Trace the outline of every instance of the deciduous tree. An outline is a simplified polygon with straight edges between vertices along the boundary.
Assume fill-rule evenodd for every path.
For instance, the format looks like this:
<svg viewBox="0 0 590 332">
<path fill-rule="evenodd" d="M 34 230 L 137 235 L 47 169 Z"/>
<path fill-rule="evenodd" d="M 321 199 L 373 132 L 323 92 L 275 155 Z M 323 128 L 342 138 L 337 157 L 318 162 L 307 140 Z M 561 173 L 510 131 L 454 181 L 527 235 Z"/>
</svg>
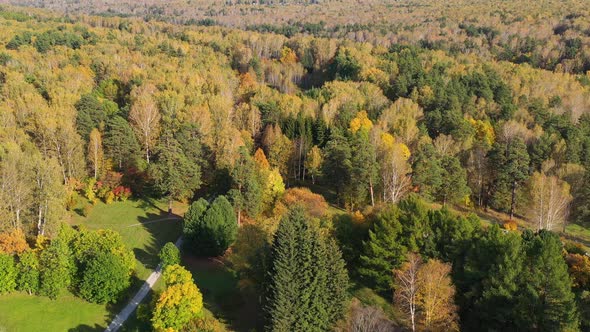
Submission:
<svg viewBox="0 0 590 332">
<path fill-rule="evenodd" d="M 409 321 L 412 331 L 416 331 L 416 322 L 418 306 L 418 293 L 421 282 L 419 272 L 422 262 L 419 255 L 412 253 L 408 255 L 406 262 L 402 264 L 400 268 L 394 271 L 395 278 L 394 285 L 395 285 L 394 298 L 396 304 L 404 313 Z"/>
<path fill-rule="evenodd" d="M 143 147 L 146 158 L 146 162 L 150 164 L 150 158 L 151 150 L 159 134 L 160 122 L 161 115 L 155 102 L 153 96 L 157 89 L 153 84 L 145 84 L 134 89 L 131 94 L 132 102 L 132 106 L 129 115 L 129 119 L 137 136 Z"/>
<path fill-rule="evenodd" d="M 570 185 L 555 176 L 549 176 L 543 173 L 535 172 L 529 180 L 528 190 L 529 192 L 529 207 L 531 220 L 537 225 L 537 230 L 545 229 L 552 230 L 561 225 L 565 225 L 569 210 L 569 205 L 572 200 L 572 197 L 569 192 Z"/>
<path fill-rule="evenodd" d="M 101 134 L 98 129 L 94 128 L 90 133 L 89 137 L 87 158 L 91 168 L 93 172 L 94 178 L 97 179 L 102 174 L 103 160 L 103 155 L 102 138 Z"/>
</svg>

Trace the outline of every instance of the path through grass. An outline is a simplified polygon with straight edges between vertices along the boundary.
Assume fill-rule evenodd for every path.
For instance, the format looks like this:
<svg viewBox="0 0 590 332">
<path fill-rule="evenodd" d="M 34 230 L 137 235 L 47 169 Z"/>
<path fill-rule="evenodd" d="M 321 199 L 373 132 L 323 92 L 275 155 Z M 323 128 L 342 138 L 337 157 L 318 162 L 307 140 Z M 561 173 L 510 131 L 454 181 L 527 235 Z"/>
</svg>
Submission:
<svg viewBox="0 0 590 332">
<path fill-rule="evenodd" d="M 75 212 L 71 213 L 68 222 L 72 225 L 82 225 L 90 229 L 112 229 L 120 233 L 125 243 L 129 249 L 133 250 L 137 260 L 137 277 L 134 281 L 134 285 L 130 289 L 130 294 L 134 294 L 158 263 L 158 254 L 161 247 L 167 242 L 173 242 L 181 235 L 181 223 L 177 220 L 170 220 L 167 211 L 167 203 L 151 200 L 131 200 L 124 202 L 117 202 L 112 204 L 96 203 L 88 217 L 81 216 Z M 87 302 L 70 294 L 61 296 L 56 300 L 51 300 L 46 297 L 34 296 L 18 293 L 0 296 L 0 331 L 36 332 L 41 331 L 47 332 L 80 331 L 104 331 L 110 320 L 126 303 L 126 299 L 114 306 L 96 305 Z M 176 203 L 172 211 L 177 215 L 183 215 L 186 208 L 184 204 Z"/>
</svg>

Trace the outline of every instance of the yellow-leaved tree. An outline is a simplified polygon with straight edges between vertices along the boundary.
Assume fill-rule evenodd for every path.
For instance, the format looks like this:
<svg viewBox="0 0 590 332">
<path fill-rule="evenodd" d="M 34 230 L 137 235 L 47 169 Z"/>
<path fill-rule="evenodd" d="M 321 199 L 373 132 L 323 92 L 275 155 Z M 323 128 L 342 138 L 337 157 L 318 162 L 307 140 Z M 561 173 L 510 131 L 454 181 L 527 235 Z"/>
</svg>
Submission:
<svg viewBox="0 0 590 332">
<path fill-rule="evenodd" d="M 382 143 L 378 145 L 378 154 L 381 165 L 380 169 L 383 185 L 383 191 L 384 200 L 394 203 L 397 203 L 409 190 L 411 183 L 410 172 L 411 174 L 411 167 L 408 161 L 411 154 L 409 149 L 405 144 L 396 142 L 394 137 L 387 133 L 383 133 L 380 138 Z"/>
<path fill-rule="evenodd" d="M 182 330 L 192 320 L 198 317 L 201 313 L 203 305 L 202 299 L 202 295 L 197 287 L 193 282 L 191 273 L 179 265 L 169 265 L 164 272 L 164 277 L 166 285 L 166 289 L 160 294 L 154 308 L 152 319 L 153 328 L 157 331 L 164 331 L 169 332 Z"/>
</svg>

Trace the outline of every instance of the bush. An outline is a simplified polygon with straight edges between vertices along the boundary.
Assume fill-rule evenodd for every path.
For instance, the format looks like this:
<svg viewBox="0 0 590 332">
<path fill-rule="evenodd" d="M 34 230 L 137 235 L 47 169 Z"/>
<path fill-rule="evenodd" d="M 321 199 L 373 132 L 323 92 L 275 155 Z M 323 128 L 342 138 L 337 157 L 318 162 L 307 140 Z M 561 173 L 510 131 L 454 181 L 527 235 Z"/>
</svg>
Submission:
<svg viewBox="0 0 590 332">
<path fill-rule="evenodd" d="M 17 279 L 17 290 L 28 292 L 30 294 L 34 294 L 38 292 L 39 286 L 39 260 L 36 253 L 32 251 L 26 251 L 19 256 L 19 262 L 17 265 L 18 278 Z"/>
<path fill-rule="evenodd" d="M 110 191 L 105 195 L 107 196 L 103 199 L 105 199 L 105 203 L 108 204 L 114 203 L 113 202 L 115 198 L 115 196 L 112 191 Z"/>
<path fill-rule="evenodd" d="M 86 268 L 83 273 L 83 277 L 79 289 L 81 297 L 91 302 L 98 303 L 114 303 L 120 298 L 122 294 L 130 285 L 130 271 L 121 258 L 111 253 L 100 253 L 89 261 Z"/>
<path fill-rule="evenodd" d="M 162 268 L 164 268 L 170 265 L 179 264 L 180 262 L 180 252 L 178 248 L 171 242 L 167 242 L 162 248 L 159 254 L 159 257 L 162 263 Z"/>
<path fill-rule="evenodd" d="M 67 195 L 65 206 L 68 211 L 72 211 L 74 209 L 78 202 L 78 193 L 74 191 Z"/>
<path fill-rule="evenodd" d="M 8 293 L 14 290 L 16 286 L 16 280 L 17 274 L 16 270 L 13 256 L 5 253 L 0 253 L 0 294 Z"/>
<path fill-rule="evenodd" d="M 516 231 L 518 228 L 518 224 L 516 221 L 512 220 L 506 220 L 503 224 L 503 228 L 507 230 L 514 231 Z"/>
<path fill-rule="evenodd" d="M 82 211 L 82 215 L 85 217 L 88 217 L 92 210 L 94 206 L 92 204 L 88 204 L 86 205 L 85 205 Z"/>
</svg>

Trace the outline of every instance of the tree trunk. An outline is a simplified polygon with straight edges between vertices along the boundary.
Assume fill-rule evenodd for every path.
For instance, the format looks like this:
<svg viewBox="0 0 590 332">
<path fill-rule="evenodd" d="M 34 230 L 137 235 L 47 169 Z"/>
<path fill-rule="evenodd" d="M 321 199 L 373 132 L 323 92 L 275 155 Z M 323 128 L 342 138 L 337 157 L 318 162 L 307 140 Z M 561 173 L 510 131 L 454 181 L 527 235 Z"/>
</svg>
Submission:
<svg viewBox="0 0 590 332">
<path fill-rule="evenodd" d="M 369 180 L 370 188 L 371 204 L 374 208 L 375 205 L 374 196 L 374 191 L 373 186 L 372 179 Z"/>
<path fill-rule="evenodd" d="M 241 223 L 241 209 L 238 209 L 237 216 L 237 223 L 239 227 Z"/>
<path fill-rule="evenodd" d="M 510 214 L 510 218 L 508 219 L 512 220 L 514 215 L 515 206 L 516 194 L 516 189 L 517 185 L 516 181 L 513 181 L 512 188 L 511 201 Z"/>
<path fill-rule="evenodd" d="M 172 197 L 169 197 L 168 212 L 169 215 L 172 215 L 172 205 L 173 201 Z"/>
<path fill-rule="evenodd" d="M 38 215 L 38 224 L 37 226 L 38 234 L 37 234 L 38 236 L 41 235 L 42 231 L 42 212 L 43 208 L 42 204 L 39 204 Z"/>
</svg>

